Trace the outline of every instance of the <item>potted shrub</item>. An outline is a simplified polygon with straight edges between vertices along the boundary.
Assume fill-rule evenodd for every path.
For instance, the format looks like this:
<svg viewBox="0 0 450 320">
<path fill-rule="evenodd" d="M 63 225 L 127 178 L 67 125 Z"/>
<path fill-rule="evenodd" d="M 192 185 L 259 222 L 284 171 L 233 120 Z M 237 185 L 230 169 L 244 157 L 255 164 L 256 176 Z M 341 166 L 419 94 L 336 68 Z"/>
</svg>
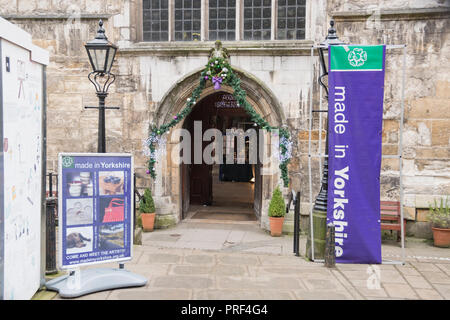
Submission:
<svg viewBox="0 0 450 320">
<path fill-rule="evenodd" d="M 284 199 L 280 190 L 278 186 L 277 186 L 273 193 L 272 198 L 269 205 L 269 216 L 271 236 L 281 236 L 285 213 L 286 208 Z"/>
<path fill-rule="evenodd" d="M 144 194 L 141 198 L 140 201 L 139 206 L 139 210 L 141 213 L 142 226 L 144 231 L 153 231 L 154 227 L 155 215 L 155 210 L 154 201 L 152 197 L 151 192 L 149 189 L 145 189 Z"/>
<path fill-rule="evenodd" d="M 450 210 L 448 198 L 446 198 L 445 203 L 443 197 L 441 199 L 439 207 L 435 198 L 434 202 L 434 206 L 430 205 L 430 212 L 428 218 L 432 223 L 432 228 L 434 243 L 435 246 L 440 247 L 450 247 Z"/>
</svg>

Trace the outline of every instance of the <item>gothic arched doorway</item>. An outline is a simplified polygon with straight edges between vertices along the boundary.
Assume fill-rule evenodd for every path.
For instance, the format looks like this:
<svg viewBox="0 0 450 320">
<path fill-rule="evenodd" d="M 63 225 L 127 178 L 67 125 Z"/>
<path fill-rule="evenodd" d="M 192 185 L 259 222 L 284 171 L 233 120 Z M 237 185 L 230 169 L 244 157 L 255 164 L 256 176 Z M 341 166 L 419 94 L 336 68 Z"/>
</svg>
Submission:
<svg viewBox="0 0 450 320">
<path fill-rule="evenodd" d="M 216 157 L 214 163 L 202 157 L 201 163 L 182 164 L 182 184 L 183 218 L 190 217 L 194 219 L 208 219 L 250 221 L 255 221 L 259 212 L 253 209 L 261 207 L 261 180 L 258 173 L 261 166 L 256 155 L 250 153 L 258 151 L 258 145 L 257 128 L 243 108 L 238 105 L 231 93 L 219 91 L 211 94 L 199 101 L 184 122 L 183 128 L 189 130 L 191 138 L 191 159 L 195 159 L 194 152 L 201 152 L 204 156 L 208 156 L 208 145 L 212 146 L 213 141 L 216 142 L 215 149 L 211 154 Z M 215 129 L 215 136 L 209 140 L 207 132 Z M 246 132 L 254 134 L 254 139 L 244 135 Z M 201 144 L 201 148 L 196 148 L 195 143 Z M 205 139 L 201 139 L 200 133 Z M 216 137 L 221 141 L 215 141 Z"/>
<path fill-rule="evenodd" d="M 177 222 L 184 218 L 184 214 L 188 212 L 190 204 L 190 184 L 187 183 L 188 177 L 186 168 L 172 160 L 172 155 L 180 141 L 180 137 L 172 133 L 188 124 L 185 118 L 172 129 L 167 142 L 167 154 L 158 161 L 156 168 L 158 175 L 154 182 L 154 192 L 158 200 L 157 206 L 159 214 L 173 217 L 169 219 Z M 261 81 L 252 75 L 238 68 L 233 67 L 234 72 L 238 75 L 241 81 L 241 88 L 247 92 L 246 99 L 258 113 L 268 121 L 271 126 L 281 127 L 285 122 L 285 117 L 280 104 L 271 90 Z M 154 117 L 155 125 L 159 126 L 168 122 L 185 107 L 186 102 L 197 85 L 202 69 L 200 69 L 178 80 L 166 93 L 157 107 Z M 272 173 L 262 175 L 254 171 L 255 180 L 254 185 L 254 194 L 259 195 L 260 199 L 254 198 L 254 212 L 260 221 L 262 227 L 268 230 L 268 220 L 267 211 L 272 191 L 279 182 L 280 178 L 279 170 L 272 170 Z M 217 92 L 212 85 L 207 85 L 202 92 L 197 104 Z M 221 93 L 233 94 L 233 89 L 225 85 L 220 89 Z M 270 149 L 270 140 L 263 143 Z M 261 166 L 260 170 L 264 170 L 266 166 Z"/>
</svg>

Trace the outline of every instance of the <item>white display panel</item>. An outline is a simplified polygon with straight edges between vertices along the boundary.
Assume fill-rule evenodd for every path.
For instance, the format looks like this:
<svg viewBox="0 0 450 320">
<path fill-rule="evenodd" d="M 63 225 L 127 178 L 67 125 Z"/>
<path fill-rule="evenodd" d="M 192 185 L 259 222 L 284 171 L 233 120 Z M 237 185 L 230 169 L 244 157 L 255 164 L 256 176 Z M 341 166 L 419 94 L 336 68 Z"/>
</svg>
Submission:
<svg viewBox="0 0 450 320">
<path fill-rule="evenodd" d="M 43 65 L 30 60 L 30 51 L 1 38 L 2 79 L 1 79 L 3 115 L 3 147 L 4 177 L 3 194 L 4 234 L 3 299 L 30 299 L 40 287 L 41 241 L 41 218 L 42 145 Z M 10 61 L 8 71 L 6 61 Z"/>
</svg>

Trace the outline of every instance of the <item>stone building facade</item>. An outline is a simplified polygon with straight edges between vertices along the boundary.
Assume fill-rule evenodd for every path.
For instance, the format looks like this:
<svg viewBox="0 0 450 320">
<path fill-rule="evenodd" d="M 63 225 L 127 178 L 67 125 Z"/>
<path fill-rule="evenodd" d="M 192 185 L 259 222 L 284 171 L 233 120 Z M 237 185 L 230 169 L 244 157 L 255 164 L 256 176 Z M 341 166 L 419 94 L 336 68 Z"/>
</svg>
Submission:
<svg viewBox="0 0 450 320">
<path fill-rule="evenodd" d="M 338 37 L 347 43 L 364 44 L 406 44 L 406 82 L 402 161 L 404 193 L 404 212 L 409 221 L 407 230 L 411 234 L 428 237 L 430 232 L 425 213 L 432 199 L 450 195 L 450 54 L 449 33 L 450 2 L 445 0 L 321 0 L 285 1 L 281 0 L 257 1 L 237 0 L 225 3 L 235 10 L 226 18 L 233 21 L 230 34 L 225 34 L 223 44 L 231 55 L 231 64 L 239 74 L 251 104 L 272 125 L 287 125 L 293 138 L 293 158 L 289 166 L 291 188 L 302 192 L 302 213 L 309 213 L 308 154 L 308 109 L 311 98 L 316 107 L 320 99 L 316 76 L 320 70 L 317 55 L 311 60 L 311 46 L 324 40 L 331 18 L 335 18 Z M 103 19 L 109 40 L 118 45 L 119 50 L 113 70 L 117 78 L 106 101 L 109 106 L 119 106 L 120 110 L 106 110 L 107 152 L 129 152 L 134 154 L 138 188 L 151 187 L 154 195 L 158 214 L 157 225 L 163 227 L 179 222 L 183 216 L 182 168 L 170 162 L 171 143 L 168 144 L 168 155 L 157 164 L 158 176 L 154 182 L 146 172 L 146 158 L 142 152 L 142 142 L 148 135 L 149 125 L 163 123 L 180 111 L 196 84 L 201 70 L 207 62 L 209 51 L 222 28 L 214 27 L 211 6 L 220 5 L 216 0 L 187 1 L 169 0 L 160 8 L 167 8 L 166 27 L 162 23 L 157 27 L 168 32 L 154 32 L 151 17 L 153 2 L 145 0 L 82 0 L 73 2 L 57 0 L 0 0 L 0 15 L 31 33 L 36 44 L 50 52 L 50 64 L 47 69 L 48 106 L 47 111 L 47 170 L 57 172 L 57 156 L 59 152 L 96 152 L 98 118 L 97 111 L 83 107 L 97 104 L 95 93 L 87 78 L 90 68 L 83 44 L 95 37 L 99 18 Z M 401 101 L 402 50 L 391 50 L 387 57 L 383 135 L 383 155 L 398 154 Z M 382 164 L 382 199 L 399 200 L 398 159 L 384 158 Z M 258 209 L 262 228 L 267 228 L 267 208 L 273 188 L 280 183 L 279 173 L 260 180 L 261 200 Z M 267 21 L 267 26 L 248 27 L 245 9 L 262 7 L 261 12 Z M 319 127 L 319 118 L 315 115 L 312 135 L 314 151 L 319 147 L 318 138 L 325 138 L 324 121 Z M 177 15 L 188 3 L 193 9 L 189 29 L 176 24 L 181 20 Z M 320 164 L 315 158 L 312 167 L 313 195 L 318 193 L 320 186 Z M 283 23 L 289 4 L 297 8 L 297 23 L 288 28 Z M 207 87 L 202 94 L 202 99 L 213 93 L 213 88 Z M 292 216 L 288 215 L 286 230 L 292 226 Z M 309 95 L 313 71 L 313 97 Z M 187 34 L 191 41 L 182 41 Z M 163 20 L 163 13 L 159 12 L 159 19 Z M 200 16 L 195 19 L 195 9 Z"/>
</svg>

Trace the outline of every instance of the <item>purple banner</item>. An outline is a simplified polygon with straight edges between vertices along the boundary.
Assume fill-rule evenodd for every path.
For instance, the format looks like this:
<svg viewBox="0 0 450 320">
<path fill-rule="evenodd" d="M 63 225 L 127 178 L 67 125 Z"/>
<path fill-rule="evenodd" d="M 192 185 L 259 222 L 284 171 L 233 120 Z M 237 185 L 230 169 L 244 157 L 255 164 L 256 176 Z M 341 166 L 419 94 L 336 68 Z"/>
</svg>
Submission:
<svg viewBox="0 0 450 320">
<path fill-rule="evenodd" d="M 380 194 L 380 174 L 382 147 L 381 143 L 385 68 L 385 46 L 329 46 L 329 111 L 328 115 L 329 167 L 327 224 L 331 222 L 335 225 L 335 243 L 336 263 L 361 263 L 374 264 L 381 263 Z"/>
</svg>

